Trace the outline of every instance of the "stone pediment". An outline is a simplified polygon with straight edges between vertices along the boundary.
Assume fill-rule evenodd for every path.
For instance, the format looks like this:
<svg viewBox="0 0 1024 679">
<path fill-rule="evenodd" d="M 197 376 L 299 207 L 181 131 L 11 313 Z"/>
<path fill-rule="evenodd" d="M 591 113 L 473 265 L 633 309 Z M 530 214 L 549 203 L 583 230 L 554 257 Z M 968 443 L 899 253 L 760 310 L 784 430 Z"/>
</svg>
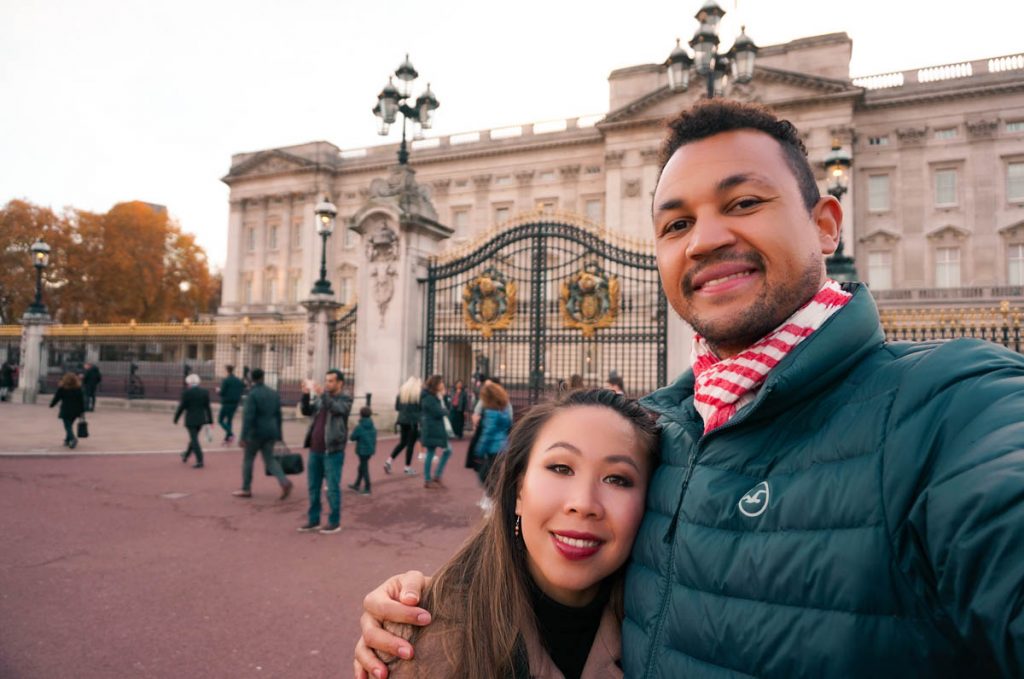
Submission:
<svg viewBox="0 0 1024 679">
<path fill-rule="evenodd" d="M 934 241 L 941 241 L 945 240 L 956 241 L 962 241 L 971 235 L 971 231 L 955 225 L 944 225 L 928 231 L 925 235 L 928 239 Z"/>
<path fill-rule="evenodd" d="M 768 67 L 756 67 L 753 81 L 749 83 L 734 83 L 730 89 L 727 98 L 767 104 L 787 104 L 802 100 L 812 101 L 820 98 L 847 95 L 854 97 L 860 96 L 863 90 L 848 81 L 844 81 Z M 653 120 L 661 120 L 673 115 L 696 102 L 706 95 L 706 81 L 702 78 L 691 79 L 688 90 L 677 92 L 673 91 L 666 85 L 646 94 L 611 112 L 596 125 L 600 128 L 647 123 Z"/>
<path fill-rule="evenodd" d="M 898 241 L 902 238 L 899 234 L 886 229 L 879 228 L 874 230 L 858 239 L 861 244 L 882 244 L 889 245 Z"/>
<path fill-rule="evenodd" d="M 1024 221 L 1021 221 L 999 228 L 998 231 L 1004 238 L 1015 240 L 1024 237 Z"/>
<path fill-rule="evenodd" d="M 263 175 L 270 175 L 287 173 L 315 168 L 316 162 L 279 150 L 261 151 L 232 168 L 226 179 L 233 179 Z"/>
</svg>

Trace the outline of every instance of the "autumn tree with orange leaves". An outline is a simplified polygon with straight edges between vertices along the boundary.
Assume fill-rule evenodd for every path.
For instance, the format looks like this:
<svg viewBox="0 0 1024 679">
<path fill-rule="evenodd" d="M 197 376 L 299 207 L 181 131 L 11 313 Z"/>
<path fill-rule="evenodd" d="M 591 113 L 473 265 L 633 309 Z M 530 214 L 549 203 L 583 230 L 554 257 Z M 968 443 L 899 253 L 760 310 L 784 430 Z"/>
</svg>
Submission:
<svg viewBox="0 0 1024 679">
<path fill-rule="evenodd" d="M 219 281 L 210 273 L 206 256 L 192 234 L 184 234 L 163 208 L 138 201 L 117 204 L 103 215 L 69 208 L 60 213 L 20 200 L 13 200 L 0 209 L 0 323 L 16 323 L 34 297 L 35 275 L 29 254 L 30 245 L 40 236 L 51 248 L 50 266 L 44 271 L 43 301 L 56 321 L 74 324 L 86 320 L 92 323 L 127 322 L 160 322 L 178 320 L 214 310 L 219 301 Z M 183 280 L 190 284 L 185 294 L 179 287 Z"/>
</svg>

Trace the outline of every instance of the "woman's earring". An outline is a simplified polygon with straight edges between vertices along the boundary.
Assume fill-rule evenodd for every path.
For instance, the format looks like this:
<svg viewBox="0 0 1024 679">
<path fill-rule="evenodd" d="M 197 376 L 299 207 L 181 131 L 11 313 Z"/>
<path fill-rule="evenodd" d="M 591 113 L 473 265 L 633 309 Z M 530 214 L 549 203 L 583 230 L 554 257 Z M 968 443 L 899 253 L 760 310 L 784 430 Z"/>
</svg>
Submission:
<svg viewBox="0 0 1024 679">
<path fill-rule="evenodd" d="M 515 537 L 519 538 L 521 531 L 521 516 L 516 514 L 516 519 L 514 529 L 514 533 Z"/>
</svg>

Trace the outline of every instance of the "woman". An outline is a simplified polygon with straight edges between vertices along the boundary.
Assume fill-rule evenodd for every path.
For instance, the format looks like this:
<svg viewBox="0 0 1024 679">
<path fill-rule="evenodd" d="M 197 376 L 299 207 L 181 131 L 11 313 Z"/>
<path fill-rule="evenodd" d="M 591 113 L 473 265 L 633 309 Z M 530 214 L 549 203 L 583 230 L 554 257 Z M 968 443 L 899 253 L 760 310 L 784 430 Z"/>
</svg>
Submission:
<svg viewBox="0 0 1024 679">
<path fill-rule="evenodd" d="M 507 409 L 509 402 L 507 393 L 501 385 L 489 381 L 481 388 L 480 399 L 483 408 L 480 421 L 481 432 L 477 446 L 476 453 L 480 461 L 477 470 L 481 482 L 485 487 L 485 498 L 488 493 L 488 478 L 497 455 L 504 450 L 512 424 L 512 419 Z"/>
<path fill-rule="evenodd" d="M 422 381 L 414 376 L 409 378 L 402 386 L 396 400 L 395 407 L 398 412 L 397 421 L 400 431 L 400 440 L 384 464 L 385 473 L 390 474 L 392 469 L 392 461 L 399 455 L 403 448 L 406 449 L 404 473 L 410 475 L 416 474 L 411 465 L 414 446 L 419 434 L 419 425 L 421 414 L 420 403 L 422 387 Z"/>
<path fill-rule="evenodd" d="M 451 409 L 450 420 L 453 431 L 456 437 L 461 440 L 464 434 L 465 418 L 465 413 L 469 408 L 469 397 L 462 380 L 456 380 L 453 392 L 451 396 Z"/>
<path fill-rule="evenodd" d="M 52 408 L 60 402 L 59 418 L 63 421 L 65 432 L 64 445 L 72 449 L 76 448 L 78 440 L 75 436 L 73 427 L 74 421 L 84 413 L 85 409 L 84 396 L 79 379 L 74 373 L 67 372 L 62 378 L 49 406 Z"/>
<path fill-rule="evenodd" d="M 187 387 L 182 393 L 181 399 L 173 419 L 176 425 L 184 412 L 185 424 L 189 434 L 189 443 L 187 449 L 181 454 L 182 462 L 186 462 L 191 454 L 195 453 L 196 461 L 192 468 L 204 468 L 203 452 L 199 440 L 199 432 L 204 425 L 212 425 L 213 421 L 209 393 L 206 389 L 200 387 L 200 376 L 191 372 L 185 379 Z"/>
<path fill-rule="evenodd" d="M 432 612 L 433 620 L 425 629 L 400 626 L 391 628 L 414 642 L 415 661 L 392 661 L 389 677 L 539 678 L 598 679 L 623 677 L 620 666 L 623 569 L 642 517 L 647 485 L 656 462 L 657 430 L 651 418 L 635 403 L 605 389 L 570 392 L 557 401 L 533 407 L 511 433 L 507 451 L 496 469 L 495 512 L 434 577 L 424 593 L 423 607 Z"/>
<path fill-rule="evenodd" d="M 446 464 L 451 454 L 445 419 L 448 415 L 448 410 L 444 404 L 446 390 L 442 375 L 435 375 L 429 377 L 424 384 L 421 396 L 421 418 L 422 442 L 427 452 L 424 467 L 425 488 L 429 489 L 444 487 L 441 479 Z M 442 451 L 439 463 L 432 476 L 432 466 L 436 448 Z"/>
</svg>

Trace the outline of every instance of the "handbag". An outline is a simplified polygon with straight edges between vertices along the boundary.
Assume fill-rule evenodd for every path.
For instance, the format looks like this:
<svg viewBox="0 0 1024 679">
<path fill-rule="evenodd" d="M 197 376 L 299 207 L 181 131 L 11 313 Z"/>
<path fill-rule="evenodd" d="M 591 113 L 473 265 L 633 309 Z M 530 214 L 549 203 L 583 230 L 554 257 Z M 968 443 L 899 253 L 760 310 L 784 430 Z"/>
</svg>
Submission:
<svg viewBox="0 0 1024 679">
<path fill-rule="evenodd" d="M 79 438 L 88 438 L 89 436 L 88 424 L 84 415 L 84 413 L 80 418 L 77 423 L 76 430 L 76 436 Z"/>
<path fill-rule="evenodd" d="M 455 438 L 455 433 L 448 416 L 443 416 L 443 422 L 444 426 L 448 439 L 452 439 Z"/>
<path fill-rule="evenodd" d="M 282 440 L 275 443 L 273 455 L 280 465 L 283 471 L 287 475 L 298 475 L 304 473 L 304 463 L 301 454 L 292 453 L 286 444 Z M 269 477 L 273 475 L 269 468 L 265 468 L 265 475 Z"/>
</svg>

